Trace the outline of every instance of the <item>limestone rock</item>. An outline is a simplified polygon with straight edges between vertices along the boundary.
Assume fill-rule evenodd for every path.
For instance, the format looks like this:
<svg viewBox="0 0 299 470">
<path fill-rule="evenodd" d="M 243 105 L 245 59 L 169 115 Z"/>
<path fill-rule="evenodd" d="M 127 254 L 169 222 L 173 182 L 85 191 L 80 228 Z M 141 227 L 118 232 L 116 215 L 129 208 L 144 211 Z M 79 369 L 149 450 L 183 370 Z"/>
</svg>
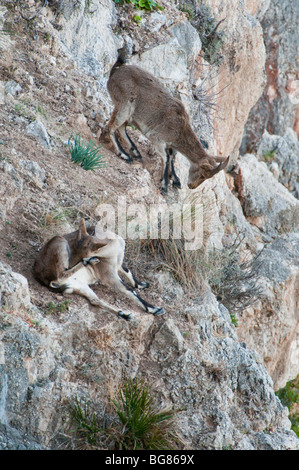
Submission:
<svg viewBox="0 0 299 470">
<path fill-rule="evenodd" d="M 266 163 L 258 161 L 254 155 L 249 154 L 242 157 L 239 162 L 238 175 L 236 181 L 240 201 L 246 218 L 254 225 L 258 227 L 265 239 L 276 236 L 280 233 L 291 231 L 298 231 L 299 222 L 298 217 L 298 210 L 299 204 L 297 199 L 292 196 L 286 188 L 276 180 L 267 167 Z"/>
<path fill-rule="evenodd" d="M 29 308 L 30 304 L 30 296 L 28 283 L 26 278 L 20 274 L 13 272 L 9 266 L 4 264 L 0 261 L 0 304 L 2 308 L 6 309 L 17 310 L 27 308 Z"/>
<path fill-rule="evenodd" d="M 40 188 L 42 188 L 46 180 L 46 174 L 45 170 L 42 169 L 38 163 L 30 160 L 20 160 L 19 163 L 21 167 L 21 172 L 28 178 L 32 181 Z"/>
<path fill-rule="evenodd" d="M 179 330 L 174 323 L 172 319 L 169 319 L 163 324 L 154 338 L 151 347 L 151 357 L 156 361 L 165 363 L 173 360 L 173 355 L 179 354 L 182 351 L 184 342 L 183 338 Z"/>
<path fill-rule="evenodd" d="M 266 246 L 259 258 L 258 274 L 260 278 L 259 282 L 263 289 L 263 296 L 255 305 L 242 313 L 239 326 L 237 330 L 239 339 L 246 342 L 248 346 L 254 348 L 263 358 L 266 367 L 273 380 L 275 390 L 283 387 L 286 382 L 297 376 L 299 372 L 298 315 L 299 311 L 298 304 L 299 274 L 299 232 L 280 237 Z"/>
<path fill-rule="evenodd" d="M 291 3 L 287 0 L 271 0 L 270 5 L 261 20 L 266 50 L 266 62 L 265 66 L 266 82 L 262 95 L 251 111 L 245 128 L 242 146 L 242 153 L 255 151 L 265 130 L 270 134 L 283 136 L 288 128 L 292 128 L 298 136 L 299 132 L 298 118 L 299 114 L 299 102 L 298 98 L 299 86 L 297 73 L 299 66 L 298 52 L 299 42 L 297 28 L 299 13 L 299 3 Z"/>
<path fill-rule="evenodd" d="M 12 80 L 5 83 L 5 92 L 10 94 L 13 96 L 17 95 L 18 94 L 22 91 L 22 88 L 16 81 Z"/>
<path fill-rule="evenodd" d="M 44 125 L 41 121 L 37 120 L 35 120 L 30 124 L 26 127 L 26 131 L 28 134 L 33 136 L 37 138 L 41 141 L 44 146 L 51 147 L 50 137 Z"/>
<path fill-rule="evenodd" d="M 19 432 L 15 428 L 9 427 L 3 424 L 0 424 L 0 450 L 44 450 L 43 446 L 39 444 L 35 441 L 33 437 L 25 433 L 23 434 Z"/>
<path fill-rule="evenodd" d="M 278 181 L 282 183 L 291 193 L 295 197 L 299 200 L 299 141 L 296 133 L 293 129 L 288 128 L 283 136 L 270 134 L 265 130 L 257 149 L 257 155 L 260 160 L 266 161 L 272 173 L 276 173 Z"/>
<path fill-rule="evenodd" d="M 137 54 L 132 60 L 154 73 L 185 103 L 195 128 L 201 136 L 202 119 L 192 93 L 198 82 L 201 68 L 201 40 L 184 15 L 172 3 L 139 26 L 132 24 L 128 4 L 123 10 L 109 0 L 91 2 L 62 0 L 54 13 L 53 2 L 48 2 L 38 18 L 39 31 L 50 32 L 49 42 L 40 38 L 41 48 L 30 57 L 31 52 L 21 48 L 24 42 L 15 38 L 20 48 L 9 52 L 11 64 L 20 63 L 21 51 L 33 60 L 22 62 L 22 71 L 17 73 L 1 59 L 7 73 L 20 82 L 28 104 L 45 99 L 44 127 L 51 130 L 52 147 L 46 133 L 36 134 L 46 145 L 41 155 L 36 155 L 34 141 L 24 130 L 24 120 L 16 119 L 13 109 L 17 94 L 1 107 L 1 138 L 0 185 L 2 254 L 18 237 L 21 247 L 11 259 L 12 268 L 2 263 L 0 268 L 0 448 L 55 449 L 64 445 L 70 417 L 69 409 L 77 397 L 94 405 L 101 416 L 111 419 L 110 405 L 122 382 L 129 378 L 141 378 L 151 385 L 159 404 L 181 409 L 176 423 L 188 449 L 299 449 L 298 440 L 291 429 L 286 410 L 274 393 L 273 380 L 275 388 L 297 371 L 298 353 L 296 322 L 297 316 L 297 234 L 281 235 L 281 231 L 293 228 L 291 214 L 298 211 L 297 200 L 270 173 L 267 166 L 251 155 L 240 160 L 239 182 L 232 174 L 219 173 L 193 192 L 186 189 L 187 161 L 180 155 L 177 163 L 184 186 L 180 192 L 169 191 L 168 198 L 161 197 L 150 167 L 143 168 L 139 161 L 129 167 L 103 148 L 110 165 L 103 172 L 91 173 L 72 165 L 67 150 L 67 136 L 75 122 L 97 133 L 95 118 L 103 124 L 113 107 L 106 89 L 107 75 L 117 56 L 117 49 L 127 41 Z M 244 231 L 246 247 L 253 253 L 266 242 L 261 277 L 265 292 L 258 312 L 247 310 L 238 331 L 233 324 L 229 311 L 220 304 L 207 285 L 206 292 L 190 294 L 162 271 L 154 275 L 151 263 L 140 267 L 153 283 L 149 298 L 164 305 L 166 315 L 155 317 L 132 307 L 134 321 L 128 322 L 90 305 L 81 297 L 72 295 L 68 307 L 49 314 L 49 302 L 65 305 L 65 298 L 36 284 L 31 272 L 31 264 L 39 246 L 57 231 L 72 231 L 71 222 L 85 215 L 97 222 L 101 203 L 107 203 L 110 219 L 120 195 L 130 203 L 144 204 L 145 210 L 152 204 L 189 201 L 195 198 L 212 209 L 205 213 L 206 247 L 222 248 L 224 240 Z M 219 121 L 217 129 L 217 146 L 223 152 L 236 152 L 248 111 L 260 94 L 263 80 L 264 46 L 259 23 L 270 1 L 209 0 L 218 18 L 227 15 L 227 41 L 217 90 L 230 82 L 221 113 L 227 121 Z M 124 300 L 97 284 L 94 289 L 107 300 L 120 306 Z M 54 222 L 54 217 L 67 214 L 67 227 Z M 208 140 L 210 154 L 217 149 L 211 132 Z M 148 152 L 147 141 L 136 138 L 144 153 Z M 5 13 L 14 21 L 14 8 Z M 0 101 L 5 101 L 3 84 L 0 93 Z M 8 79 L 1 76 L 1 84 Z"/>
<path fill-rule="evenodd" d="M 109 0 L 105 0 L 101 3 L 91 5 L 92 12 L 86 12 L 84 2 L 78 3 L 75 9 L 72 0 L 63 0 L 61 7 L 61 13 L 59 20 L 60 27 L 57 35 L 60 41 L 60 45 L 66 53 L 74 59 L 79 67 L 85 70 L 89 75 L 98 77 L 105 84 L 104 76 L 108 73 L 113 63 L 117 57 L 117 47 L 121 47 L 121 41 L 118 41 L 116 37 L 111 30 L 111 26 L 114 22 L 114 9 L 113 5 Z"/>
<path fill-rule="evenodd" d="M 221 51 L 224 58 L 219 70 L 218 85 L 219 98 L 217 102 L 217 118 L 214 123 L 217 148 L 221 155 L 231 155 L 232 160 L 237 160 L 239 153 L 239 149 L 242 139 L 244 126 L 247 120 L 249 112 L 262 94 L 264 86 L 264 69 L 266 57 L 263 39 L 263 33 L 260 23 L 251 13 L 256 14 L 257 12 L 252 6 L 252 2 L 246 2 L 245 8 L 242 0 L 226 0 L 222 2 L 215 0 L 208 0 L 207 3 L 211 8 L 218 21 L 225 18 L 220 28 L 225 30 L 225 41 Z M 260 8 L 266 2 L 253 2 Z"/>
</svg>

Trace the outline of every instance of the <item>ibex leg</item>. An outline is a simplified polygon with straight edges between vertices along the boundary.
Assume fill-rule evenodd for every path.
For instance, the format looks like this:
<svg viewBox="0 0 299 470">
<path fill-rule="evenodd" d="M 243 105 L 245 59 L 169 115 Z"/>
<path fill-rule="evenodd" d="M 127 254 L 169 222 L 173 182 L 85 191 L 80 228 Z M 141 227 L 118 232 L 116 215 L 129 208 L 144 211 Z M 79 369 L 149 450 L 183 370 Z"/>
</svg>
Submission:
<svg viewBox="0 0 299 470">
<path fill-rule="evenodd" d="M 133 288 L 140 289 L 144 289 L 148 287 L 149 287 L 149 283 L 148 283 L 144 281 L 139 282 L 134 276 L 133 274 L 127 267 L 123 266 L 122 266 L 119 271 L 126 279 Z"/>
<path fill-rule="evenodd" d="M 127 131 L 126 123 L 122 125 L 118 130 L 119 133 L 124 142 L 126 142 L 127 145 L 130 150 L 129 151 L 130 156 L 139 160 L 142 160 L 142 157 L 137 147 L 133 141 L 130 137 Z"/>
<path fill-rule="evenodd" d="M 139 296 L 136 291 L 125 285 L 123 281 L 119 277 L 116 273 L 110 273 L 110 276 L 105 278 L 105 284 L 115 290 L 122 293 L 140 307 L 142 307 L 145 311 L 154 315 L 159 315 L 165 313 L 163 308 L 153 306 Z"/>
<path fill-rule="evenodd" d="M 130 117 L 130 111 L 129 107 L 124 107 L 120 109 L 116 107 L 113 112 L 107 127 L 108 127 L 109 131 L 110 139 L 114 147 L 115 153 L 121 158 L 128 162 L 133 162 L 132 157 L 124 150 L 119 141 L 117 137 L 116 133 L 120 128 L 126 124 Z"/>
</svg>

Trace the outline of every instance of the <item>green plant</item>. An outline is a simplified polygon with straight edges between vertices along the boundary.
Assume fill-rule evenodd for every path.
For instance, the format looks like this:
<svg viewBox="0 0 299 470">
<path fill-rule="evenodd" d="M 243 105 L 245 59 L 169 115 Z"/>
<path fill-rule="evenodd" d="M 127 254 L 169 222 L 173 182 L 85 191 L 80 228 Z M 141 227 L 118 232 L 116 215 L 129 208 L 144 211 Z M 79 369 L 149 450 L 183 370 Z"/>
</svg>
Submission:
<svg viewBox="0 0 299 470">
<path fill-rule="evenodd" d="M 99 154 L 100 147 L 97 147 L 96 148 L 91 138 L 88 144 L 78 135 L 75 136 L 72 134 L 68 141 L 68 145 L 71 156 L 73 162 L 80 165 L 84 170 L 89 170 L 93 171 L 96 169 L 101 168 L 107 165 L 103 160 L 103 155 Z"/>
<path fill-rule="evenodd" d="M 103 432 L 103 430 L 99 423 L 98 417 L 96 413 L 91 411 L 89 402 L 85 402 L 82 406 L 80 402 L 76 397 L 75 404 L 72 408 L 72 416 L 74 421 L 76 425 L 77 430 L 82 437 L 86 440 L 89 445 L 96 446 L 98 439 L 98 434 Z"/>
<path fill-rule="evenodd" d="M 69 219 L 73 220 L 77 218 L 78 212 L 77 207 L 74 207 L 71 206 L 67 207 L 60 207 L 47 211 L 40 219 L 40 225 L 45 227 L 65 222 L 69 220 Z"/>
<path fill-rule="evenodd" d="M 290 409 L 293 407 L 294 403 L 299 403 L 299 378 L 298 378 L 294 381 L 289 381 L 284 388 L 281 389 L 276 392 L 276 394 L 279 398 L 283 405 L 289 408 Z"/>
<path fill-rule="evenodd" d="M 220 31 L 218 29 L 220 25 L 225 19 L 223 19 L 217 22 L 216 18 L 213 15 L 209 6 L 205 5 L 204 3 L 200 3 L 196 9 L 191 20 L 190 21 L 192 25 L 198 32 L 202 42 L 202 46 L 204 57 L 209 63 L 218 65 L 223 61 L 223 57 L 220 52 L 224 43 L 225 38 L 225 34 L 224 30 Z"/>
<path fill-rule="evenodd" d="M 195 11 L 193 3 L 188 1 L 182 1 L 178 3 L 178 9 L 187 15 L 189 22 L 194 17 L 195 13 Z"/>
<path fill-rule="evenodd" d="M 163 6 L 162 8 L 156 1 L 152 0 L 114 0 L 116 4 L 118 4 L 122 5 L 125 3 L 131 4 L 136 8 L 143 10 L 152 11 L 156 9 L 163 10 Z"/>
<path fill-rule="evenodd" d="M 263 153 L 263 159 L 267 162 L 271 162 L 275 156 L 277 152 L 277 147 L 273 148 L 275 149 L 269 150 Z"/>
<path fill-rule="evenodd" d="M 150 394 L 149 387 L 145 385 L 143 381 L 133 380 L 129 380 L 123 384 L 118 393 L 116 399 L 112 401 L 117 416 L 107 417 L 95 412 L 90 404 L 86 401 L 82 404 L 76 397 L 75 404 L 71 407 L 72 421 L 76 426 L 73 430 L 76 434 L 76 439 L 79 439 L 81 448 L 87 445 L 95 449 L 106 448 L 112 448 L 116 450 L 141 450 L 176 449 L 183 445 L 174 428 L 174 417 L 180 410 L 159 410 L 154 403 L 154 399 Z"/>
<path fill-rule="evenodd" d="M 140 24 L 141 22 L 141 17 L 139 15 L 135 15 L 134 17 L 134 21 L 136 24 Z"/>
<path fill-rule="evenodd" d="M 178 448 L 180 441 L 174 429 L 174 416 L 179 411 L 171 410 L 159 410 L 154 403 L 154 399 L 150 395 L 149 388 L 143 381 L 133 380 L 125 383 L 119 392 L 117 399 L 113 401 L 121 426 L 119 429 L 115 428 L 109 432 L 115 441 L 116 448 L 120 450 L 148 450 L 171 449 Z"/>
<path fill-rule="evenodd" d="M 236 327 L 238 326 L 238 320 L 235 314 L 234 313 L 230 313 L 230 317 L 233 325 Z"/>
<path fill-rule="evenodd" d="M 207 254 L 206 259 L 201 265 L 203 276 L 207 281 L 211 287 L 218 300 L 224 304 L 231 313 L 231 317 L 236 312 L 244 309 L 255 303 L 262 293 L 262 288 L 258 285 L 259 273 L 259 260 L 260 252 L 255 255 L 252 259 L 241 261 L 240 248 L 241 241 L 237 239 L 234 243 L 220 250 L 214 249 Z"/>
<path fill-rule="evenodd" d="M 54 302 L 50 301 L 47 305 L 47 310 L 46 312 L 47 314 L 62 313 L 66 311 L 68 311 L 70 303 L 69 299 L 64 301 L 56 304 Z"/>
<path fill-rule="evenodd" d="M 291 428 L 296 434 L 299 438 L 299 410 L 298 412 L 299 404 L 299 375 L 297 378 L 292 381 L 288 382 L 285 387 L 277 391 L 276 394 L 284 406 L 286 406 L 289 410 L 289 416 L 291 423 Z"/>
</svg>

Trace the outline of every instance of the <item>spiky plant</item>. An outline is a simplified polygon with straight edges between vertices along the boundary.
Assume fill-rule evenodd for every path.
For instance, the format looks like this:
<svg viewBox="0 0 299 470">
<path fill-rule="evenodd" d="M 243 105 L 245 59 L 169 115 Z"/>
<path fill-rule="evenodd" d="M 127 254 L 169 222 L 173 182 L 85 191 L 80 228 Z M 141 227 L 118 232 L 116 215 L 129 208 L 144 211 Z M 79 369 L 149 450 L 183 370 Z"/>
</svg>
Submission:
<svg viewBox="0 0 299 470">
<path fill-rule="evenodd" d="M 159 410 L 150 394 L 149 386 L 145 385 L 143 381 L 133 380 L 125 383 L 120 390 L 117 398 L 113 402 L 121 427 L 114 426 L 113 430 L 110 431 L 114 439 L 116 448 L 122 450 L 157 450 L 174 449 L 179 447 L 181 442 L 174 428 L 174 417 L 178 410 Z"/>
<path fill-rule="evenodd" d="M 95 147 L 94 143 L 91 138 L 88 144 L 77 134 L 76 137 L 72 134 L 68 141 L 68 145 L 71 156 L 72 161 L 77 164 L 81 166 L 85 170 L 89 170 L 93 171 L 97 169 L 101 168 L 107 165 L 107 163 L 103 161 L 103 156 L 99 152 L 101 147 Z"/>
<path fill-rule="evenodd" d="M 86 402 L 82 405 L 78 398 L 76 397 L 75 404 L 72 408 L 72 415 L 73 419 L 76 424 L 76 429 L 79 434 L 86 440 L 89 445 L 93 446 L 97 443 L 98 439 L 98 434 L 102 432 L 102 428 L 99 424 L 99 419 L 95 412 L 91 411 L 89 403 L 85 401 Z"/>
</svg>

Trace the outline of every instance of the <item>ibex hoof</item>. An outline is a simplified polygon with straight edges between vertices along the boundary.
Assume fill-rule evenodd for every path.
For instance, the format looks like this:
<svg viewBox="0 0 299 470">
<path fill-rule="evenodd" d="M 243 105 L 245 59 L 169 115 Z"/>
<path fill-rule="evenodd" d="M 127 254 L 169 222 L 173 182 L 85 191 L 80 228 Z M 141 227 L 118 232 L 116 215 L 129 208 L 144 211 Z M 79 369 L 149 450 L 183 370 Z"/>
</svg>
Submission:
<svg viewBox="0 0 299 470">
<path fill-rule="evenodd" d="M 122 318 L 127 321 L 130 321 L 132 317 L 132 314 L 127 314 L 121 311 L 119 311 L 118 314 L 118 316 Z"/>
<path fill-rule="evenodd" d="M 181 182 L 179 181 L 174 181 L 173 184 L 173 186 L 179 189 L 183 188 L 182 187 Z"/>
<path fill-rule="evenodd" d="M 147 282 L 143 281 L 139 283 L 138 282 L 137 288 L 142 289 L 148 288 L 149 287 L 149 283 Z"/>
<path fill-rule="evenodd" d="M 52 287 L 53 289 L 57 289 L 61 286 L 59 284 L 54 281 L 51 281 L 50 283 L 50 287 Z"/>
<path fill-rule="evenodd" d="M 165 312 L 164 308 L 160 307 L 162 308 L 156 307 L 156 309 L 155 307 L 151 313 L 156 316 L 161 315 L 163 315 Z"/>
<path fill-rule="evenodd" d="M 142 157 L 138 150 L 133 148 L 131 148 L 131 152 L 134 158 L 140 161 L 142 161 Z"/>
<path fill-rule="evenodd" d="M 127 161 L 126 162 L 131 164 L 133 162 L 133 158 L 132 157 L 128 155 L 123 153 L 119 153 L 118 156 L 120 158 L 123 160 Z"/>
<path fill-rule="evenodd" d="M 94 264 L 98 264 L 100 260 L 98 260 L 100 259 L 96 257 L 92 257 L 90 258 L 83 258 L 83 262 L 84 266 L 88 265 L 88 264 L 92 265 Z"/>
</svg>

